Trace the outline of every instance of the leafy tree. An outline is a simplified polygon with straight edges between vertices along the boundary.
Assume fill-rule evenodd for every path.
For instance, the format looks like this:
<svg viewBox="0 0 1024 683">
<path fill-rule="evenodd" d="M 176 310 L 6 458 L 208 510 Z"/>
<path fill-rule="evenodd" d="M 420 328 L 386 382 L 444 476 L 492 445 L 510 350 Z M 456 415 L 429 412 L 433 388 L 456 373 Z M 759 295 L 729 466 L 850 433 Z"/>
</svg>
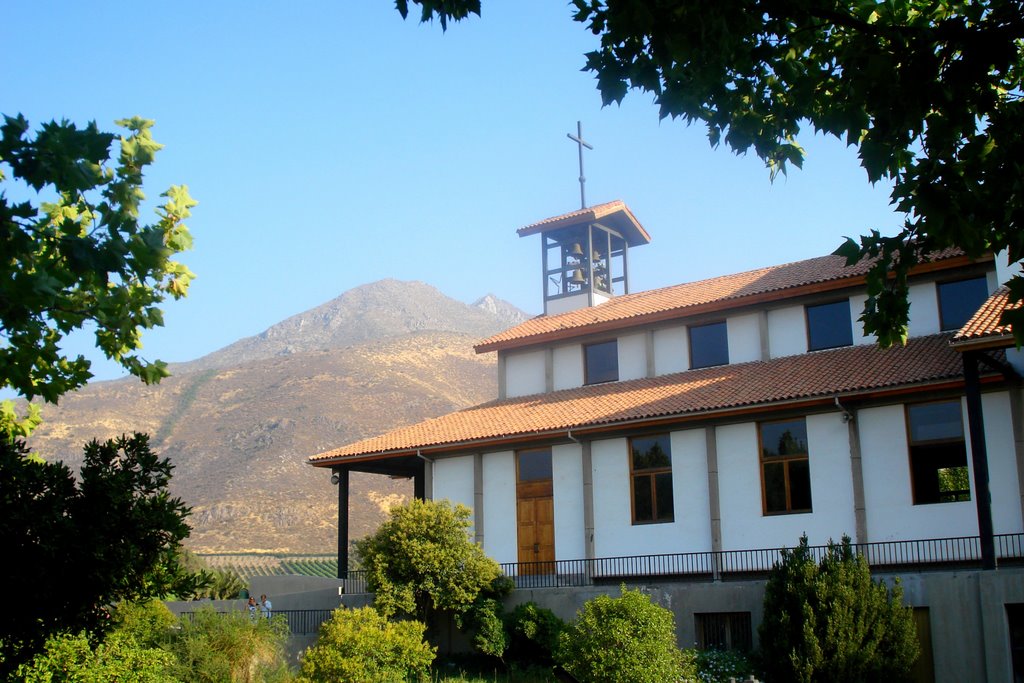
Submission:
<svg viewBox="0 0 1024 683">
<path fill-rule="evenodd" d="M 356 609 L 337 608 L 329 620 L 322 624 L 317 642 L 303 654 L 299 681 L 306 683 L 345 681 L 373 681 L 383 683 L 401 683 L 427 680 L 428 670 L 435 657 L 435 650 L 424 640 L 425 626 L 422 622 L 410 620 L 390 621 L 371 607 Z"/>
<path fill-rule="evenodd" d="M 162 195 L 167 201 L 157 209 L 158 220 L 148 226 L 140 221 L 143 173 L 161 147 L 150 135 L 153 122 L 135 117 L 116 122 L 127 131 L 119 139 L 117 163 L 110 161 L 114 134 L 99 131 L 94 122 L 81 129 L 68 121 L 46 123 L 32 138 L 26 119 L 6 116 L 0 130 L 0 161 L 12 172 L 10 181 L 0 166 L 0 329 L 0 388 L 9 387 L 29 400 L 37 396 L 51 403 L 91 379 L 90 362 L 81 355 L 70 359 L 59 347 L 64 337 L 76 329 L 94 330 L 96 346 L 108 357 L 149 384 L 167 375 L 166 363 L 140 358 L 140 331 L 164 324 L 160 305 L 168 295 L 176 299 L 185 296 L 193 273 L 172 257 L 191 246 L 191 236 L 184 222 L 195 204 L 185 186 L 173 186 Z M 39 421 L 38 406 L 31 406 L 27 417 L 18 419 L 9 401 L 0 412 L 0 430 L 11 436 L 26 436 Z M 36 199 L 19 201 L 8 196 L 9 191 Z"/>
<path fill-rule="evenodd" d="M 86 446 L 79 481 L 63 463 L 49 463 L 28 457 L 29 451 L 21 441 L 0 440 L 0 545 L 7 553 L 0 569 L 0 584 L 8 588 L 0 620 L 0 676 L 34 653 L 49 635 L 60 632 L 100 634 L 110 623 L 106 605 L 193 590 L 195 578 L 183 572 L 176 558 L 177 547 L 190 531 L 185 522 L 190 508 L 166 492 L 173 465 L 149 451 L 148 436 L 137 434 Z"/>
<path fill-rule="evenodd" d="M 500 566 L 468 537 L 470 508 L 445 501 L 412 500 L 409 504 L 392 508 L 389 517 L 374 534 L 357 542 L 358 553 L 366 569 L 369 589 L 375 593 L 375 607 L 385 616 L 400 614 L 413 615 L 424 620 L 431 609 L 445 611 L 459 615 L 467 611 L 474 602 L 501 574 Z"/>
<path fill-rule="evenodd" d="M 826 681 L 838 683 L 870 680 L 899 681 L 908 679 L 909 672 L 919 654 L 911 608 L 903 605 L 901 588 L 898 581 L 891 591 L 883 584 L 873 582 L 866 562 L 862 556 L 854 554 L 848 537 L 839 545 L 830 543 L 820 563 L 813 559 L 805 535 L 796 549 L 782 551 L 781 561 L 773 567 L 766 585 L 763 621 L 759 628 L 764 673 L 768 681 L 790 681 L 799 682 Z"/>
<path fill-rule="evenodd" d="M 693 677 L 696 671 L 684 669 L 682 655 L 676 644 L 675 626 L 672 612 L 651 602 L 650 598 L 639 590 L 628 590 L 622 585 L 620 598 L 601 595 L 586 602 L 575 619 L 561 631 L 556 659 L 562 667 L 578 680 L 590 683 L 659 683 Z"/>
<path fill-rule="evenodd" d="M 727 0 L 712 3 L 682 0 L 573 0 L 575 19 L 600 38 L 600 48 L 586 55 L 586 69 L 594 73 L 604 104 L 621 101 L 630 89 L 652 93 L 662 116 L 705 124 L 712 146 L 724 141 L 736 153 L 756 152 L 774 175 L 802 162 L 805 153 L 796 140 L 804 125 L 857 147 L 869 182 L 892 181 L 892 206 L 906 216 L 901 233 L 887 238 L 874 229 L 857 241 L 849 239 L 836 251 L 853 263 L 866 256 L 875 260 L 868 275 L 868 298 L 862 318 L 866 332 L 876 333 L 882 346 L 905 342 L 908 313 L 907 271 L 940 249 L 959 247 L 972 257 L 1005 249 L 1012 264 L 1024 257 L 1024 138 L 1019 134 L 1024 124 L 1024 3 L 1017 0 L 847 0 L 835 2 Z M 412 0 L 421 7 L 421 19 L 458 20 L 480 12 L 480 0 Z M 1024 307 L 1003 316 L 1011 324 L 1019 346 L 1024 340 Z M 1024 277 L 1010 279 L 1011 301 L 1024 299 Z M 408 14 L 408 0 L 396 0 L 401 15 Z"/>
</svg>

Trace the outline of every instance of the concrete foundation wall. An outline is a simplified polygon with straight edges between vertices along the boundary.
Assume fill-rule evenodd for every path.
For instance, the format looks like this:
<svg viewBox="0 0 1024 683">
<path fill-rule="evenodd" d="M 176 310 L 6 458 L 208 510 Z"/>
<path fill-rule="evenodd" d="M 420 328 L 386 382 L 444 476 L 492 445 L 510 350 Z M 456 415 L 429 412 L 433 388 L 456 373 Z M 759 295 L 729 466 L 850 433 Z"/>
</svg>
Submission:
<svg viewBox="0 0 1024 683">
<path fill-rule="evenodd" d="M 900 576 L 906 605 L 928 608 L 936 683 L 958 683 L 1013 680 L 1006 604 L 1024 603 L 1024 568 L 1006 568 L 995 571 L 928 572 Z M 696 641 L 695 615 L 701 613 L 728 612 L 750 612 L 754 648 L 760 646 L 757 629 L 763 618 L 764 580 L 708 583 L 686 583 L 680 582 L 629 584 L 629 588 L 640 588 L 657 604 L 671 610 L 675 618 L 678 645 L 683 648 L 693 647 Z M 549 609 L 564 620 L 572 620 L 586 601 L 600 595 L 618 596 L 619 585 L 607 585 L 582 588 L 516 590 L 507 601 L 507 608 L 530 601 Z M 892 586 L 896 575 L 876 575 Z"/>
</svg>

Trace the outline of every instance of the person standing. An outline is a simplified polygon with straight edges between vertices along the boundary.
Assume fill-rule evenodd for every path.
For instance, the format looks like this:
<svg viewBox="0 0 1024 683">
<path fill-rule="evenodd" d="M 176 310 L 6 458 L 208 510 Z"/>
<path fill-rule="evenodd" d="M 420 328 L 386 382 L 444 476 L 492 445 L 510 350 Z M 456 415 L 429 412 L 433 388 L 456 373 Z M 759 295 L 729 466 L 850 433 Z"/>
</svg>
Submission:
<svg viewBox="0 0 1024 683">
<path fill-rule="evenodd" d="M 248 600 L 247 606 L 252 620 L 255 620 L 258 607 L 254 596 L 250 596 Z"/>
<path fill-rule="evenodd" d="M 260 604 L 263 614 L 263 616 L 269 619 L 271 616 L 272 604 L 270 600 L 266 594 L 262 594 L 260 600 Z"/>
</svg>

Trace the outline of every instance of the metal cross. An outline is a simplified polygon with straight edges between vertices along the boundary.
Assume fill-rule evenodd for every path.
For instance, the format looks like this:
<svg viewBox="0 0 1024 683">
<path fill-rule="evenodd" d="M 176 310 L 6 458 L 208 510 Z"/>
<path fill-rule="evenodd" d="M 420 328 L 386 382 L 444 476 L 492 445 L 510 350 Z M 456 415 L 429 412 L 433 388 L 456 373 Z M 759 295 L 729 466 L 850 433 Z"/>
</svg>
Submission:
<svg viewBox="0 0 1024 683">
<path fill-rule="evenodd" d="M 577 143 L 579 148 L 579 165 L 580 173 L 579 177 L 580 187 L 581 209 L 586 209 L 585 194 L 585 182 L 583 158 L 583 147 L 593 150 L 593 146 L 584 141 L 582 133 L 581 122 L 577 121 L 577 135 L 567 134 L 567 137 Z"/>
</svg>

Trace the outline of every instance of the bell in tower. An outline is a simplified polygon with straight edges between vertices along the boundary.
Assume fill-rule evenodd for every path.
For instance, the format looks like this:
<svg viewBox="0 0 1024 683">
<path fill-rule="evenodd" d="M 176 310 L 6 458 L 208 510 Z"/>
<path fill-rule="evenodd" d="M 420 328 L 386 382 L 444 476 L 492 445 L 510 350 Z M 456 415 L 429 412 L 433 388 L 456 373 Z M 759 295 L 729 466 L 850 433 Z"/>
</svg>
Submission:
<svg viewBox="0 0 1024 683">
<path fill-rule="evenodd" d="M 518 234 L 522 237 L 539 233 L 542 240 L 542 272 L 544 280 L 544 311 L 547 316 L 603 303 L 615 295 L 629 293 L 627 248 L 649 243 L 650 237 L 623 201 L 613 201 L 545 220 L 519 229 Z"/>
</svg>

